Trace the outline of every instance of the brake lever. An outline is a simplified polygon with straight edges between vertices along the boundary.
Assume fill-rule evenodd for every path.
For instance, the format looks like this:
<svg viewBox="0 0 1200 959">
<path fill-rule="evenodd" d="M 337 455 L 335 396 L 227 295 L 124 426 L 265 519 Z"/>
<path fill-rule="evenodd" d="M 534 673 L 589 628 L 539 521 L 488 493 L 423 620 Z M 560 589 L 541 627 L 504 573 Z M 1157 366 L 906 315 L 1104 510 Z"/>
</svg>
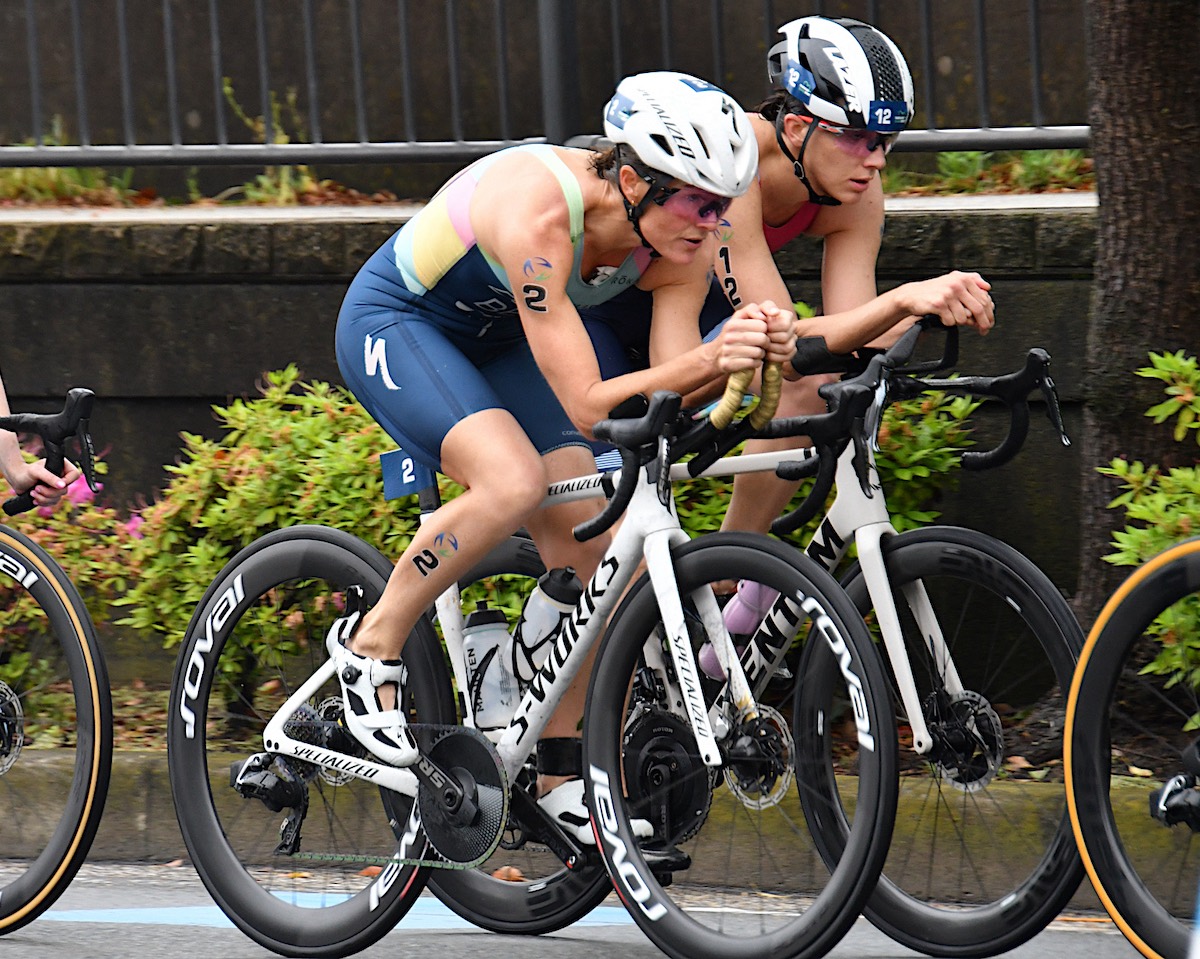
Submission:
<svg viewBox="0 0 1200 959">
<path fill-rule="evenodd" d="M 1055 384 L 1049 372 L 1050 356 L 1044 351 L 1038 351 L 1043 354 L 1042 367 L 1037 381 L 1045 401 L 1045 412 L 1052 425 L 1059 434 L 1063 447 L 1071 447 L 1071 441 L 1065 429 L 1065 425 L 1062 418 L 1061 409 Z"/>
</svg>

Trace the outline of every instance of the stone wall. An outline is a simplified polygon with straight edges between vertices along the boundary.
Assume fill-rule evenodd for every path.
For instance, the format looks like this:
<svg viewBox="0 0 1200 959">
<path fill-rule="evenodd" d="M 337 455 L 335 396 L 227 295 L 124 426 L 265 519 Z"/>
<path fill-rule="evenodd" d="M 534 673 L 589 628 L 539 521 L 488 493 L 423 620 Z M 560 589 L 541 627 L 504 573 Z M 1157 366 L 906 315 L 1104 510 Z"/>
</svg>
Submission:
<svg viewBox="0 0 1200 959">
<path fill-rule="evenodd" d="M 99 395 L 92 430 L 110 466 L 106 493 L 115 504 L 151 498 L 164 481 L 163 464 L 176 461 L 180 431 L 217 435 L 210 405 L 253 393 L 261 373 L 295 362 L 307 377 L 340 381 L 333 354 L 333 326 L 342 295 L 357 266 L 402 223 L 406 208 L 295 213 L 171 211 L 155 214 L 68 213 L 0 219 L 0 364 L 14 408 L 54 409 L 70 386 L 87 385 Z M 1050 350 L 1070 432 L 1079 432 L 1080 375 L 1094 246 L 1094 212 L 1086 210 L 916 212 L 899 206 L 890 216 L 878 273 L 881 287 L 958 268 L 977 269 L 993 282 L 999 325 L 989 337 L 963 336 L 961 370 L 993 374 L 1017 367 L 1032 345 Z M 1073 449 L 1062 449 L 1044 417 L 1036 416 L 1025 452 L 1007 467 L 979 475 L 964 475 L 960 489 L 942 503 L 946 520 L 987 530 L 1025 549 L 1067 592 L 1075 589 L 1079 461 Z M 819 304 L 820 246 L 799 240 L 778 261 L 796 298 Z M 980 433 L 995 432 L 994 417 L 982 416 Z"/>
</svg>

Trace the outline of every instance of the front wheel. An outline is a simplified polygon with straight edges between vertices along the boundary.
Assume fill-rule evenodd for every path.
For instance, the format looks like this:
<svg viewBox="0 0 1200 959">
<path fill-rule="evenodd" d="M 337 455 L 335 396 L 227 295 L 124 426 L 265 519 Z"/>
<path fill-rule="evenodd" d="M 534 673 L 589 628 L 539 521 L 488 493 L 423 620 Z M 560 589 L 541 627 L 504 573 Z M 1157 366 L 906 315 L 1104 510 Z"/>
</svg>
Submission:
<svg viewBox="0 0 1200 959">
<path fill-rule="evenodd" d="M 924 718 L 934 739 L 934 750 L 925 756 L 914 753 L 910 734 L 900 742 L 900 788 L 897 826 L 879 884 L 863 912 L 873 924 L 904 945 L 933 956 L 989 956 L 1012 949 L 1036 935 L 1064 908 L 1083 876 L 1068 820 L 1062 769 L 1062 732 L 1066 694 L 1083 636 L 1075 617 L 1052 583 L 1020 552 L 976 531 L 934 526 L 885 539 L 884 560 Z M 944 675 L 916 623 L 913 590 L 922 584 L 964 691 L 948 693 Z M 872 604 L 861 568 L 854 566 L 842 580 L 853 602 L 873 623 Z M 805 681 L 834 674 L 837 664 L 819 647 L 809 647 L 813 655 L 800 665 Z M 890 668 L 898 727 L 904 735 L 911 728 Z"/>
<path fill-rule="evenodd" d="M 110 694 L 105 664 L 90 617 L 75 587 L 44 549 L 15 530 L 0 525 L 0 765 L 0 934 L 8 934 L 34 920 L 53 904 L 70 883 L 87 856 L 101 818 L 109 782 L 113 736 Z"/>
<path fill-rule="evenodd" d="M 1200 871 L 1200 822 L 1181 821 L 1167 828 L 1151 814 L 1153 796 L 1170 778 L 1186 772 L 1181 754 L 1194 752 L 1200 720 L 1200 698 L 1195 677 L 1197 636 L 1200 631 L 1200 538 L 1173 546 L 1143 565 L 1124 582 L 1102 610 L 1086 640 L 1069 698 L 1066 725 L 1066 772 L 1072 825 L 1089 877 L 1112 919 L 1139 952 L 1150 959 L 1183 959 L 1188 953 Z M 1196 798 L 1189 786 L 1179 798 Z"/>
<path fill-rule="evenodd" d="M 380 553 L 349 534 L 324 527 L 302 526 L 269 533 L 237 554 L 208 589 L 188 627 L 173 680 L 168 731 L 168 765 L 178 820 L 192 861 L 214 900 L 242 931 L 267 948 L 287 956 L 344 956 L 367 947 L 391 930 L 421 893 L 428 871 L 407 861 L 424 857 L 428 844 L 421 830 L 406 832 L 412 800 L 336 770 L 269 755 L 262 794 L 250 795 L 233 784 L 251 756 L 264 756 L 263 729 L 290 694 L 326 661 L 324 640 L 349 585 L 362 585 L 369 604 L 379 598 L 392 567 Z M 443 723 L 453 714 L 448 679 L 433 631 L 423 619 L 409 638 L 402 657 L 408 669 L 408 714 L 413 721 Z M 341 690 L 335 677 L 292 717 L 293 735 L 359 756 L 359 748 L 341 726 Z M 281 819 L 302 828 L 295 848 L 281 849 Z"/>
<path fill-rule="evenodd" d="M 798 710 L 756 703 L 756 715 L 740 714 L 725 701 L 723 682 L 704 679 L 699 690 L 682 690 L 667 656 L 655 593 L 644 576 L 619 607 L 602 644 L 590 686 L 584 723 L 584 762 L 593 826 L 612 879 L 634 920 L 660 949 L 679 959 L 761 959 L 823 954 L 839 941 L 856 918 L 879 873 L 895 811 L 895 742 L 882 668 L 862 620 L 830 575 L 779 542 L 748 534 L 717 533 L 674 548 L 671 558 L 696 652 L 708 640 L 690 596 L 730 580 L 759 583 L 784 595 L 769 617 L 771 641 L 782 649 L 797 637 L 833 648 L 842 667 L 829 681 L 833 691 L 821 704 L 805 701 Z M 818 769 L 804 759 L 812 752 L 801 744 L 827 730 L 841 783 L 857 802 L 840 860 L 827 867 L 810 834 L 810 810 L 829 800 L 812 782 L 825 772 L 824 752 Z M 705 765 L 680 701 L 687 696 L 703 695 L 721 751 L 718 765 Z M 635 840 L 632 819 L 650 820 L 655 834 L 649 842 Z"/>
</svg>

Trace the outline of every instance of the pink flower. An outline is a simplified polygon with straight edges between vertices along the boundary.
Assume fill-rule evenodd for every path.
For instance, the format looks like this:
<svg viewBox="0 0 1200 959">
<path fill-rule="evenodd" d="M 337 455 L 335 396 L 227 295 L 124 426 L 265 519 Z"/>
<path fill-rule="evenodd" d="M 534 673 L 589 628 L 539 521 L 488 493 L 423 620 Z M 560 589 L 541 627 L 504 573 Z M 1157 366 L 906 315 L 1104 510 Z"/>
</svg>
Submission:
<svg viewBox="0 0 1200 959">
<path fill-rule="evenodd" d="M 95 498 L 95 494 L 88 485 L 85 478 L 81 475 L 67 487 L 66 496 L 71 503 L 75 505 L 84 505 L 94 502 Z M 102 484 L 97 484 L 98 490 L 103 488 Z"/>
<path fill-rule="evenodd" d="M 142 516 L 134 514 L 122 527 L 131 537 L 138 539 L 144 538 L 140 528 L 145 521 Z"/>
</svg>

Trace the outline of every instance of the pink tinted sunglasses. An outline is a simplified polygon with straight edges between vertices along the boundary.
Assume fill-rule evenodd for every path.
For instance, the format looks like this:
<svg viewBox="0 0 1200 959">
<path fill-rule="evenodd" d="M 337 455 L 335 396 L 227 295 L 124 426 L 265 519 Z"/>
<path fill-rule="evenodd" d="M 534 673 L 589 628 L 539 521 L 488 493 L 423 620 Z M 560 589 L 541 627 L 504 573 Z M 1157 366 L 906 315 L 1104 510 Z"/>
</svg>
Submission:
<svg viewBox="0 0 1200 959">
<path fill-rule="evenodd" d="M 845 152 L 860 157 L 867 157 L 876 149 L 882 147 L 884 154 L 889 153 L 895 143 L 897 133 L 886 133 L 865 129 L 838 126 L 822 121 L 816 121 L 821 129 L 834 135 L 836 144 Z"/>
<path fill-rule="evenodd" d="M 708 223 L 719 223 L 732 202 L 732 198 L 720 196 L 696 187 L 691 186 L 674 189 L 662 187 L 653 198 L 653 202 L 667 211 L 695 225 L 702 225 Z"/>
</svg>

